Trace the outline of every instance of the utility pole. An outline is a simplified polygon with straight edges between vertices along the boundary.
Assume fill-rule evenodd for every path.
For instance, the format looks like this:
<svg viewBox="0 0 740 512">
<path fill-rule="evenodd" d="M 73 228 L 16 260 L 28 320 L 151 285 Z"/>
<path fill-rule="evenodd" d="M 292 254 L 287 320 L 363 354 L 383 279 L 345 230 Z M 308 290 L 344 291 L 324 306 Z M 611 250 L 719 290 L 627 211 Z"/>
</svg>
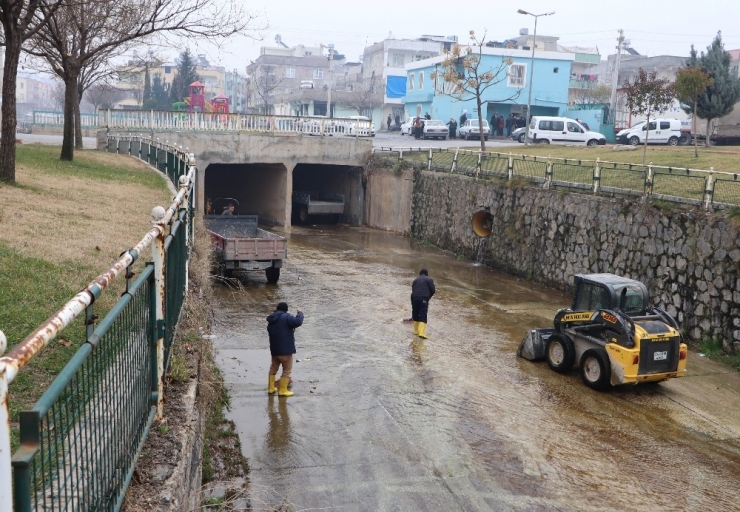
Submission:
<svg viewBox="0 0 740 512">
<path fill-rule="evenodd" d="M 625 41 L 623 29 L 619 29 L 619 35 L 617 39 L 618 43 L 617 48 L 616 46 L 617 51 L 613 73 L 612 84 L 612 88 L 610 100 L 610 109 L 613 123 L 616 123 L 616 93 L 618 85 L 619 71 L 621 59 L 621 52 Z"/>
<path fill-rule="evenodd" d="M 329 64 L 329 76 L 328 91 L 327 110 L 326 114 L 327 118 L 331 118 L 331 105 L 332 85 L 333 69 L 332 65 L 333 61 L 333 53 L 334 45 L 332 44 L 327 45 L 329 54 L 328 58 Z"/>
</svg>

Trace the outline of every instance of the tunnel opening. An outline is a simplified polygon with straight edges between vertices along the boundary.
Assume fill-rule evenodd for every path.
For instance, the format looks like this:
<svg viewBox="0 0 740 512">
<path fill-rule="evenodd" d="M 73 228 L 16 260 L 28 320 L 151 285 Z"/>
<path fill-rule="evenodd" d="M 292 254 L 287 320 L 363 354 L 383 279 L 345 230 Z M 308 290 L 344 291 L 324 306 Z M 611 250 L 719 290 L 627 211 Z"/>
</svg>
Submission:
<svg viewBox="0 0 740 512">
<path fill-rule="evenodd" d="M 287 199 L 287 167 L 282 164 L 254 163 L 256 164 L 209 164 L 205 171 L 204 180 L 205 213 L 221 214 L 231 203 L 235 204 L 235 215 L 258 215 L 261 224 L 286 225 L 289 206 Z"/>
<path fill-rule="evenodd" d="M 293 170 L 292 177 L 291 219 L 293 224 L 320 223 L 334 223 L 341 222 L 358 225 L 362 223 L 364 196 L 361 167 L 342 165 L 308 164 L 297 164 Z"/>
</svg>

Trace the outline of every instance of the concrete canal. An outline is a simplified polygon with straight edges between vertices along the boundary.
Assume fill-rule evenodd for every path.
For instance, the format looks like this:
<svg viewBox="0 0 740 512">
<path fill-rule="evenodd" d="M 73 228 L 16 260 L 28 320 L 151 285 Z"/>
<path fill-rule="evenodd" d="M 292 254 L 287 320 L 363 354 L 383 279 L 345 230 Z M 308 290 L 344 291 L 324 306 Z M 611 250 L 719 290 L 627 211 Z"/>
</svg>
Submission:
<svg viewBox="0 0 740 512">
<path fill-rule="evenodd" d="M 556 309 L 570 305 L 567 295 L 463 261 L 429 247 L 413 245 L 401 236 L 364 228 L 339 226 L 294 228 L 289 235 L 289 254 L 278 285 L 266 285 L 262 272 L 246 278 L 239 289 L 218 285 L 214 333 L 218 360 L 231 394 L 231 418 L 235 421 L 251 471 L 247 492 L 254 510 L 273 510 L 288 502 L 294 509 L 349 510 L 736 510 L 740 487 L 740 384 L 736 374 L 691 353 L 687 378 L 650 386 L 621 388 L 602 394 L 584 387 L 577 373 L 563 376 L 552 372 L 545 363 L 532 363 L 515 357 L 516 348 L 528 328 L 550 325 Z M 298 351 L 293 373 L 295 396 L 286 399 L 266 395 L 269 355 L 265 318 L 280 300 L 303 310 L 307 319 L 296 332 Z M 428 268 L 439 290 L 431 302 L 427 341 L 412 335 L 409 298 L 411 281 L 422 267 Z"/>
</svg>

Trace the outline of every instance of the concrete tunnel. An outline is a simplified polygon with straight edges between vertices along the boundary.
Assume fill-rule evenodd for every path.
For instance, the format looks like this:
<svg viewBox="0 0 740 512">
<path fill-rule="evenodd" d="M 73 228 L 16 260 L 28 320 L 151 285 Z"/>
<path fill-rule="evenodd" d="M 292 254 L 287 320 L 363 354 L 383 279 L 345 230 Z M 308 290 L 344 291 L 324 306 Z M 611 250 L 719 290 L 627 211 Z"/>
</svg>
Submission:
<svg viewBox="0 0 740 512">
<path fill-rule="evenodd" d="M 321 193 L 343 194 L 345 198 L 345 207 L 340 222 L 360 225 L 363 221 L 364 201 L 364 185 L 362 179 L 362 168 L 348 165 L 296 164 L 291 170 L 284 163 L 252 163 L 248 164 L 209 164 L 204 172 L 204 191 L 205 205 L 210 201 L 213 208 L 212 213 L 219 214 L 228 204 L 228 197 L 238 200 L 238 214 L 258 215 L 261 224 L 291 226 L 292 203 L 290 199 L 294 190 Z M 323 222 L 320 218 L 311 221 Z"/>
</svg>

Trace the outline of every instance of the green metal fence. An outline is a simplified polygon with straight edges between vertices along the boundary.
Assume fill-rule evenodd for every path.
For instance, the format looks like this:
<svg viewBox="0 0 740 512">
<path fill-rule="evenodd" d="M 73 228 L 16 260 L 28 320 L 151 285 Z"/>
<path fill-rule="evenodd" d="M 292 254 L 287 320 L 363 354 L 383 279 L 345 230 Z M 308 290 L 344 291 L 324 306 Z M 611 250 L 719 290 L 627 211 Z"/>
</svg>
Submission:
<svg viewBox="0 0 740 512">
<path fill-rule="evenodd" d="M 181 188 L 168 209 L 154 208 L 153 226 L 137 245 L 125 252 L 117 262 L 86 287 L 8 354 L 0 359 L 0 394 L 4 400 L 0 415 L 0 510 L 23 512 L 34 510 L 119 510 L 141 449 L 154 419 L 162 414 L 163 378 L 168 365 L 176 327 L 186 294 L 196 171 L 191 157 L 176 148 L 145 139 L 109 137 L 107 151 L 131 154 L 157 167 Z M 12 458 L 12 480 L 10 474 L 10 442 L 7 396 L 8 385 L 27 361 L 77 320 L 85 323 L 86 341 L 31 409 L 20 413 L 20 446 Z M 125 276 L 125 291 L 114 306 L 96 326 L 93 304 L 117 276 Z M 131 266 L 149 251 L 153 259 L 135 280 Z"/>
<path fill-rule="evenodd" d="M 391 148 L 377 147 L 372 150 L 375 155 L 392 154 L 416 167 L 432 171 L 457 173 L 481 179 L 503 178 L 508 180 L 520 178 L 552 188 L 568 188 L 581 191 L 588 190 L 595 194 L 639 196 L 689 204 L 701 204 L 706 208 L 740 207 L 740 175 L 736 173 L 719 172 L 714 170 L 691 169 L 604 161 L 555 158 L 449 148 Z"/>
</svg>

